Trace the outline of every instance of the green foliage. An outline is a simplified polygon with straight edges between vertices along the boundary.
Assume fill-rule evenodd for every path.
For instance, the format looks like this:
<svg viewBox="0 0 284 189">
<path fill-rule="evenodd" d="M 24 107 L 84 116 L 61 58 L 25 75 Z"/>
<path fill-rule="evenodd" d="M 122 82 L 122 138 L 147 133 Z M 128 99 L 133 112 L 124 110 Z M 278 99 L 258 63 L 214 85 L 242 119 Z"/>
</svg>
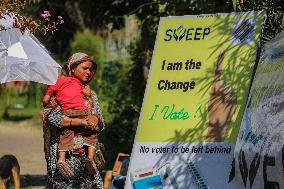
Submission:
<svg viewBox="0 0 284 189">
<path fill-rule="evenodd" d="M 103 62 L 102 45 L 102 39 L 98 36 L 93 33 L 90 29 L 87 29 L 81 32 L 80 31 L 76 33 L 73 39 L 70 44 L 71 52 L 71 53 L 75 53 L 79 51 L 85 52 L 86 53 L 90 56 L 97 62 L 100 64 L 104 63 Z"/>
<path fill-rule="evenodd" d="M 145 52 L 145 50 L 142 45 L 144 44 L 139 39 L 139 38 L 132 43 L 131 44 L 129 48 L 129 52 L 131 56 L 132 63 L 130 67 L 129 74 L 129 86 L 132 94 L 135 98 L 133 100 L 135 109 L 140 110 L 142 103 L 144 95 L 144 91 L 146 86 L 146 79 L 144 75 L 143 68 L 144 67 L 149 66 L 151 61 L 151 54 L 145 55 L 147 54 L 146 52 L 152 52 L 152 49 Z M 152 33 L 152 37 L 154 36 Z"/>
<path fill-rule="evenodd" d="M 30 106 L 34 107 L 38 109 L 42 108 L 42 98 L 44 94 L 47 87 L 46 85 L 41 84 L 33 82 L 31 82 L 31 83 L 27 85 L 26 90 L 23 94 L 20 95 L 28 97 L 27 98 L 24 105 L 29 106 Z"/>
<path fill-rule="evenodd" d="M 103 42 L 101 38 L 93 33 L 91 30 L 87 29 L 86 30 L 77 32 L 74 37 L 70 44 L 71 53 L 82 52 L 87 54 L 96 62 L 98 66 L 97 71 L 95 77 L 95 82 L 91 82 L 91 87 L 97 89 L 95 90 L 99 92 L 99 91 L 101 84 L 101 78 L 103 71 L 103 60 L 104 56 L 103 51 Z"/>
<path fill-rule="evenodd" d="M 237 11 L 241 11 L 262 10 L 266 10 L 267 14 L 267 19 L 265 24 L 264 27 L 263 41 L 265 42 L 271 39 L 279 33 L 280 33 L 283 28 L 283 19 L 284 5 L 283 0 L 237 0 L 236 7 Z"/>
<path fill-rule="evenodd" d="M 1 88 L 0 98 L 2 99 L 2 106 L 0 106 L 0 121 L 3 117 L 3 119 L 14 121 L 18 121 L 32 118 L 36 120 L 36 124 L 37 126 L 41 125 L 40 116 L 39 118 L 39 113 L 42 108 L 41 101 L 43 95 L 45 91 L 46 85 L 30 82 L 28 85 L 23 88 L 23 90 L 19 90 L 15 87 L 16 88 Z"/>
<path fill-rule="evenodd" d="M 165 9 L 164 10 L 167 14 L 168 15 L 185 15 L 189 14 L 193 15 L 198 14 L 209 14 L 218 12 L 220 13 L 231 12 L 233 7 L 233 2 L 230 0 L 214 0 L 216 1 L 208 0 L 177 0 L 179 1 L 173 0 L 163 0 L 160 2 L 165 5 Z"/>
<path fill-rule="evenodd" d="M 124 61 L 121 59 L 114 61 L 106 62 L 104 68 L 104 72 L 102 78 L 103 82 L 102 87 L 102 92 L 100 96 L 100 103 L 103 110 L 106 125 L 105 129 L 100 136 L 102 140 L 106 146 L 107 150 L 108 167 L 111 168 L 116 157 L 117 153 L 122 152 L 126 153 L 130 153 L 131 151 L 136 129 L 137 121 L 139 113 L 135 111 L 132 105 L 134 99 L 129 87 L 128 72 L 129 74 L 129 61 Z"/>
</svg>

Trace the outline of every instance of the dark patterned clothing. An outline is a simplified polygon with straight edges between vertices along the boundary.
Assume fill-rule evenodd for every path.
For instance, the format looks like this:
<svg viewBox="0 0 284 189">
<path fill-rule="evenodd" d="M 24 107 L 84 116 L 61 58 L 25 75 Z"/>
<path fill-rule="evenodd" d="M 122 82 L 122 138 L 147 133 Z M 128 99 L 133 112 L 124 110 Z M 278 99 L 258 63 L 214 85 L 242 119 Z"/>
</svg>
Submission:
<svg viewBox="0 0 284 189">
<path fill-rule="evenodd" d="M 74 177 L 70 179 L 66 179 L 62 177 L 57 168 L 56 165 L 58 157 L 58 147 L 59 135 L 60 123 L 64 117 L 60 110 L 60 107 L 58 107 L 54 110 L 52 112 L 50 108 L 46 108 L 44 111 L 44 116 L 46 120 L 46 123 L 43 129 L 44 136 L 44 144 L 45 156 L 47 163 L 47 180 L 46 189 L 102 189 L 103 185 L 102 179 L 99 173 L 92 175 L 88 174 L 85 167 L 85 163 L 86 153 L 80 155 L 76 155 L 70 154 L 66 156 L 66 162 L 74 173 Z M 99 106 L 98 99 L 94 91 L 92 95 L 94 102 L 94 106 L 104 129 L 104 120 L 102 116 L 101 110 Z M 74 141 L 74 149 L 82 148 L 84 141 L 82 137 L 75 137 L 73 143 Z"/>
</svg>

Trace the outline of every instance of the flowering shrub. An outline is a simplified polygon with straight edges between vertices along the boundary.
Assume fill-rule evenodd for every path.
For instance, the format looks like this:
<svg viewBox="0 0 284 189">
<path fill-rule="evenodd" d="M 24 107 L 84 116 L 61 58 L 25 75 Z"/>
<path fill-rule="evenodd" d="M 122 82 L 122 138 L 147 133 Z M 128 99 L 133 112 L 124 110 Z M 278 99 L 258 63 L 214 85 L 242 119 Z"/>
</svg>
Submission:
<svg viewBox="0 0 284 189">
<path fill-rule="evenodd" d="M 57 16 L 56 19 L 52 20 L 52 16 L 49 11 L 45 10 L 40 14 L 40 18 L 33 18 L 30 16 L 24 14 L 25 9 L 26 5 L 25 1 L 21 0 L 0 0 L 0 19 L 7 19 L 7 16 L 8 17 L 12 18 L 13 24 L 12 22 L 12 27 L 14 27 L 19 28 L 22 32 L 26 30 L 27 29 L 32 33 L 43 33 L 44 35 L 50 32 L 52 33 L 58 29 L 58 26 L 63 24 L 64 22 L 63 18 L 61 16 Z M 0 25 L 0 30 L 4 30 L 5 28 L 4 26 Z"/>
<path fill-rule="evenodd" d="M 50 20 L 49 17 L 52 15 L 48 12 L 50 11 L 43 11 L 43 13 L 41 15 L 43 19 L 47 22 L 51 21 Z"/>
</svg>

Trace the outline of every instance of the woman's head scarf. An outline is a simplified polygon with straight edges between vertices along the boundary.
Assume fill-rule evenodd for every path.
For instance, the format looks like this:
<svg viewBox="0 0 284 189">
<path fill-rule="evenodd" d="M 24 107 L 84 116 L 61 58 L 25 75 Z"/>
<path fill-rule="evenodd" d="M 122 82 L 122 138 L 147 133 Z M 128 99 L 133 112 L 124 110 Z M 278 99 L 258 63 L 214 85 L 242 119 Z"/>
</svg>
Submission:
<svg viewBox="0 0 284 189">
<path fill-rule="evenodd" d="M 68 59 L 67 63 L 67 67 L 69 71 L 71 71 L 72 65 L 80 64 L 80 63 L 84 62 L 89 61 L 93 63 L 94 70 L 96 70 L 96 64 L 87 54 L 80 52 L 76 53 L 75 53 Z"/>
</svg>

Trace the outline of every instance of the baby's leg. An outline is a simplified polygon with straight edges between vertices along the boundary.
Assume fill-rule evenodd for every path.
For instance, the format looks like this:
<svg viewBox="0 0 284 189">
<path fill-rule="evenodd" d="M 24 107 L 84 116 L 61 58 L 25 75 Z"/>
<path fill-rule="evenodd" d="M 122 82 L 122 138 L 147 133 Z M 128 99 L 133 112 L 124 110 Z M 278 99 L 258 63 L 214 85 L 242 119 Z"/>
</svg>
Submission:
<svg viewBox="0 0 284 189">
<path fill-rule="evenodd" d="M 58 162 L 65 162 L 65 157 L 66 151 L 72 150 L 73 148 L 73 144 L 74 132 L 72 130 L 66 129 L 60 133 L 59 142 L 58 151 L 59 149 L 59 155 Z"/>
<path fill-rule="evenodd" d="M 66 153 L 66 151 L 69 151 L 73 149 L 73 143 L 74 133 L 72 130 L 66 129 L 61 132 L 60 133 L 58 150 L 59 155 L 57 165 L 57 167 L 60 173 L 63 177 L 68 179 L 72 177 L 74 175 L 68 164 L 65 162 L 66 158 L 65 159 Z"/>
<path fill-rule="evenodd" d="M 88 158 L 92 160 L 93 160 L 94 154 L 94 147 L 88 146 Z"/>
<path fill-rule="evenodd" d="M 68 179 L 74 176 L 74 175 L 68 164 L 65 161 L 65 156 L 66 152 L 64 151 L 59 151 L 59 158 L 57 164 L 58 169 L 60 173 L 63 177 Z"/>
<path fill-rule="evenodd" d="M 86 159 L 86 167 L 87 171 L 91 174 L 93 174 L 97 173 L 98 170 L 96 165 L 94 161 L 94 147 L 90 146 L 88 146 L 88 157 Z"/>
</svg>

